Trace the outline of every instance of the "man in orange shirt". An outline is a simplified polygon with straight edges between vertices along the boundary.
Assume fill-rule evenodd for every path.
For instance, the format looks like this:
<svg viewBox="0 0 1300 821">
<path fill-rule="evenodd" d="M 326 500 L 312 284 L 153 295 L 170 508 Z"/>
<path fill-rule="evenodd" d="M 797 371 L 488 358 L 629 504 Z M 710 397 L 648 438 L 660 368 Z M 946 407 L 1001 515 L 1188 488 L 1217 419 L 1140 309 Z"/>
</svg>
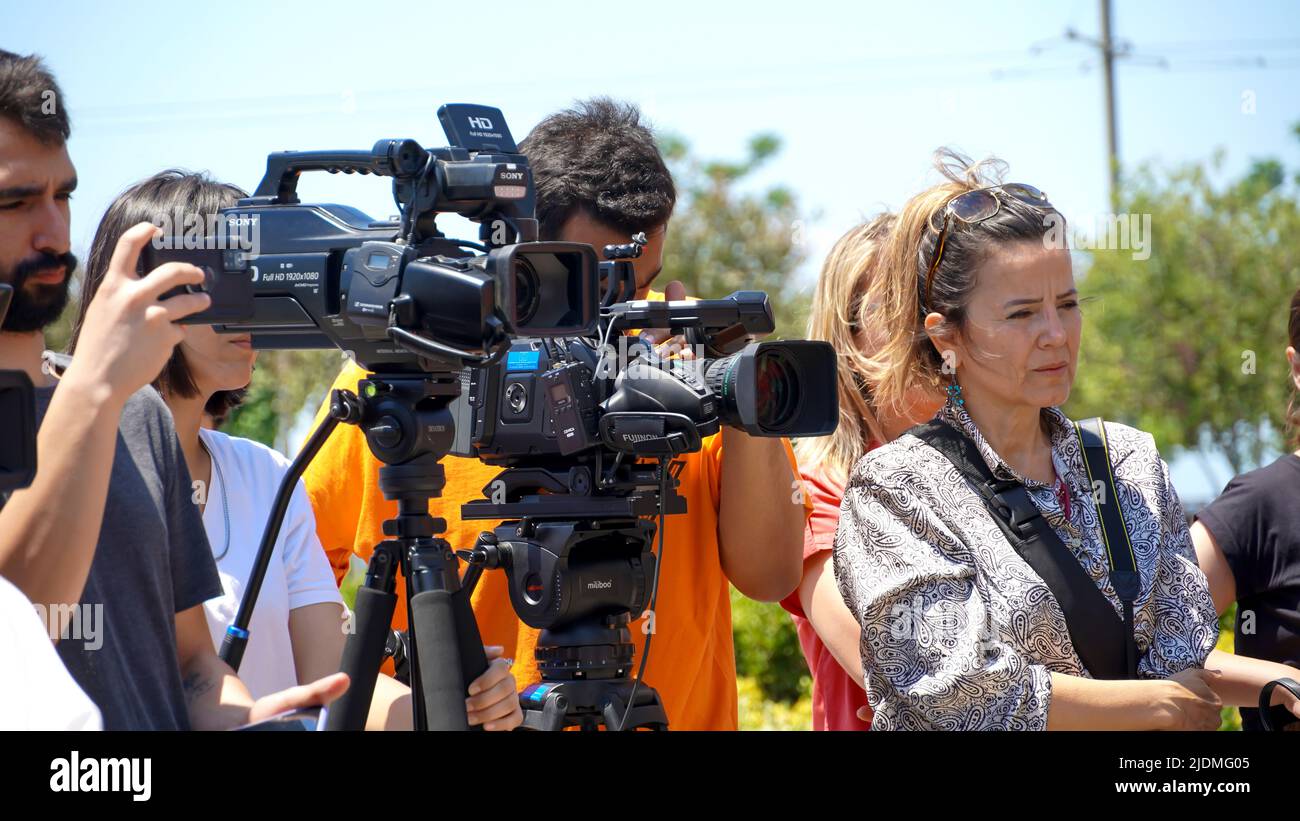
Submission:
<svg viewBox="0 0 1300 821">
<path fill-rule="evenodd" d="M 638 669 L 646 635 L 656 634 L 643 679 L 660 693 L 672 729 L 736 729 L 738 717 L 728 581 L 747 597 L 777 602 L 797 587 L 802 571 L 802 531 L 808 509 L 788 441 L 749 436 L 736 428 L 705 438 L 701 451 L 683 456 L 677 493 L 687 501 L 688 513 L 665 517 L 657 611 L 631 626 L 637 653 L 632 669 Z M 544 119 L 519 146 L 534 174 L 540 239 L 588 243 L 596 248 L 627 243 L 632 234 L 644 231 L 649 242 L 633 262 L 639 299 L 665 299 L 649 287 L 661 271 L 664 241 L 677 192 L 650 130 L 641 124 L 637 108 L 600 97 Z M 360 429 L 340 425 L 303 477 L 316 512 L 319 537 L 341 579 L 353 554 L 367 560 L 382 536 L 381 524 L 397 510 L 378 490 L 378 463 L 370 453 Z M 471 600 L 485 644 L 501 644 L 516 661 L 516 678 L 522 686 L 539 680 L 533 654 L 538 632 L 518 622 L 509 602 L 504 571 L 487 571 Z M 447 483 L 440 498 L 430 500 L 430 514 L 448 522 L 444 537 L 455 549 L 471 548 L 478 534 L 499 523 L 460 519 L 461 504 L 483 497 L 483 490 L 502 470 L 471 459 L 444 458 Z M 365 371 L 349 362 L 332 387 L 355 390 Z M 399 579 L 394 628 L 405 629 L 404 581 Z M 680 282 L 665 289 L 670 299 L 685 298 Z"/>
</svg>

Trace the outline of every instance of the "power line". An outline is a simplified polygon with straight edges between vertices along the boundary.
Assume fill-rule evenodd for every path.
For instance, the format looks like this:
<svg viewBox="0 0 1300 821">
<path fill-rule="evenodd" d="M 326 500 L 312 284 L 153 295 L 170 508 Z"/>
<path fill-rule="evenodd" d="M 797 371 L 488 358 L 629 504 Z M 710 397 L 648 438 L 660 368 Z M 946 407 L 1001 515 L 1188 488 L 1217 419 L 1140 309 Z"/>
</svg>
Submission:
<svg viewBox="0 0 1300 821">
<path fill-rule="evenodd" d="M 1116 88 L 1116 64 L 1121 58 L 1136 66 L 1146 66 L 1177 73 L 1248 69 L 1256 71 L 1278 70 L 1289 71 L 1300 68 L 1300 56 L 1289 53 L 1300 49 L 1300 38 L 1253 38 L 1153 43 L 1146 45 L 1151 49 L 1168 53 L 1194 54 L 1196 58 L 1171 60 L 1167 56 L 1135 53 L 1131 41 L 1115 39 L 1112 28 L 1112 0 L 1099 0 L 1100 34 L 1097 38 L 1084 35 L 1069 25 L 1062 36 L 1032 43 L 1029 52 L 1037 56 L 1062 43 L 1082 43 L 1096 52 L 1096 62 L 1086 62 L 1079 67 L 1084 72 L 1100 65 L 1102 75 L 1111 203 L 1113 208 L 1118 208 L 1120 163 L 1119 158 Z M 1228 56 L 1225 52 L 1252 51 L 1251 55 Z M 1284 52 L 1267 56 L 1260 52 Z"/>
</svg>

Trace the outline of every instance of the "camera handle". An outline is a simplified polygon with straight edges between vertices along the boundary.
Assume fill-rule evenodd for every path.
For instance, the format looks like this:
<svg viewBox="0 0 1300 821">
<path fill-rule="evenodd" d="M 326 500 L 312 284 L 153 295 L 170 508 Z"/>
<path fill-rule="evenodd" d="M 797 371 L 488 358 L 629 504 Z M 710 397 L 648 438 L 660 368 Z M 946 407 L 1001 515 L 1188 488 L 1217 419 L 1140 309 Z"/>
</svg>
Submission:
<svg viewBox="0 0 1300 821">
<path fill-rule="evenodd" d="M 240 204 L 295 204 L 299 202 L 296 191 L 299 175 L 304 171 L 326 171 L 330 173 L 356 173 L 395 177 L 409 177 L 421 171 L 427 159 L 427 153 L 416 141 L 408 139 L 382 139 L 369 151 L 344 150 L 332 151 L 286 151 L 269 154 L 267 161 L 267 169 L 253 196 Z"/>
</svg>

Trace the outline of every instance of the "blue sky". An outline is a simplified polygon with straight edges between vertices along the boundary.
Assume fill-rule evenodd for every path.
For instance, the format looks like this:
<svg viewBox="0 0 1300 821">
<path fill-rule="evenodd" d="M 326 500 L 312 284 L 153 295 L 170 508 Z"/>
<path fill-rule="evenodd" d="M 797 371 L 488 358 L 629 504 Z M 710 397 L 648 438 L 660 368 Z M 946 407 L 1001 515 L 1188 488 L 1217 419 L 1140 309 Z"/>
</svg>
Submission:
<svg viewBox="0 0 1300 821">
<path fill-rule="evenodd" d="M 751 134 L 769 130 L 783 137 L 785 150 L 754 182 L 786 184 L 809 214 L 807 279 L 833 240 L 861 217 L 899 204 L 931 179 L 930 154 L 945 144 L 977 156 L 993 153 L 1010 163 L 1012 178 L 1036 184 L 1070 217 L 1087 219 L 1106 210 L 1105 139 L 1100 76 L 1093 51 L 1061 37 L 1069 26 L 1090 37 L 1098 30 L 1097 0 L 1042 3 L 744 3 L 459 3 L 230 2 L 183 4 L 4 1 L 0 48 L 44 55 L 63 87 L 75 127 L 70 149 L 82 183 L 73 205 L 73 250 L 83 253 L 106 205 L 125 186 L 166 166 L 201 169 L 249 189 L 260 179 L 269 150 L 367 147 L 380 137 L 413 137 L 430 146 L 444 144 L 434 111 L 442 102 L 481 102 L 501 108 L 519 139 L 544 115 L 583 97 L 602 93 L 637 102 L 658 128 L 682 135 L 705 157 L 738 158 Z M 1300 145 L 1289 133 L 1300 114 L 1300 16 L 1293 1 L 1224 3 L 1114 0 L 1115 36 L 1132 44 L 1135 58 L 1121 61 L 1117 76 L 1120 155 L 1125 163 L 1201 161 L 1224 147 L 1229 174 L 1266 155 L 1300 166 Z M 394 211 L 386 182 L 319 175 L 299 186 L 304 197 L 345 202 L 380 217 Z M 1174 473 L 1181 491 L 1194 499 L 1214 493 L 1187 467 Z"/>
</svg>

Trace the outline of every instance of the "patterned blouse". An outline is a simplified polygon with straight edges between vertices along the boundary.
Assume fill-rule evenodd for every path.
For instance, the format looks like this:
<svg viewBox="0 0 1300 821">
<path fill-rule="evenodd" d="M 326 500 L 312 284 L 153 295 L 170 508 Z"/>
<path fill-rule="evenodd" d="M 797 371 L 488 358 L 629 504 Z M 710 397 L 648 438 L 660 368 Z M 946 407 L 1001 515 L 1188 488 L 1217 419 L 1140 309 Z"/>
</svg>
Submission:
<svg viewBox="0 0 1300 821">
<path fill-rule="evenodd" d="M 914 436 L 906 435 L 867 454 L 854 468 L 843 500 L 834 551 L 835 576 L 845 601 L 862 626 L 861 650 L 868 700 L 875 713 L 871 729 L 1046 729 L 1052 672 L 1090 678 L 1072 644 L 1060 606 L 1046 585 L 1015 551 L 977 493 L 945 456 Z M 1218 639 L 1218 621 L 1205 576 L 1198 568 L 1184 512 L 1150 434 L 1108 421 L 1105 427 L 1120 502 L 1141 576 L 1141 591 L 1134 607 L 1140 678 L 1163 678 L 1190 667 L 1201 667 Z M 939 414 L 969 434 L 996 477 L 1021 481 L 1038 508 L 1122 617 L 1122 605 L 1110 583 L 1098 512 L 1087 476 L 1082 449 L 1070 420 L 1055 407 L 1043 410 L 1050 429 L 1053 464 L 1065 488 L 1026 479 L 1002 460 L 985 440 L 966 411 L 950 402 Z"/>
</svg>

